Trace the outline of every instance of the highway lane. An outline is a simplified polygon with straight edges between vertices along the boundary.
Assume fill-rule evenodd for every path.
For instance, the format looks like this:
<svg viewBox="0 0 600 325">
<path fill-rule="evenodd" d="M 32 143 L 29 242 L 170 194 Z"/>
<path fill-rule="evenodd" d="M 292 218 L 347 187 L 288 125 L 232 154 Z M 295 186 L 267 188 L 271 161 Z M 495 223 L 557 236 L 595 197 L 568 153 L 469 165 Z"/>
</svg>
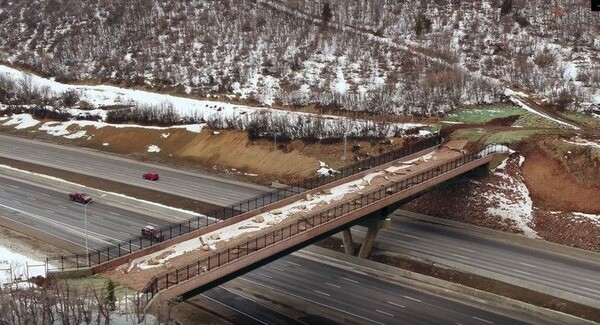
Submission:
<svg viewBox="0 0 600 325">
<path fill-rule="evenodd" d="M 110 205 L 104 204 L 101 198 L 92 198 L 95 200 L 86 206 L 70 200 L 67 193 L 0 176 L 0 217 L 43 232 L 47 235 L 56 237 L 66 244 L 62 247 L 78 253 L 84 252 L 85 246 L 85 213 L 87 213 L 88 246 L 90 250 L 100 249 L 110 244 L 124 241 L 139 236 L 141 228 L 146 225 L 152 225 L 156 227 L 163 227 L 177 221 L 171 216 L 151 216 L 130 210 Z M 134 244 L 133 248 L 139 246 Z"/>
<path fill-rule="evenodd" d="M 267 187 L 228 180 L 221 178 L 178 170 L 168 167 L 145 163 L 113 155 L 103 153 L 91 149 L 70 147 L 3 135 L 0 135 L 0 156 L 63 170 L 72 171 L 86 175 L 104 178 L 113 181 L 129 184 L 185 197 L 222 206 L 226 206 L 258 195 L 269 190 Z M 154 171 L 160 174 L 160 180 L 155 182 L 142 179 L 142 174 L 149 171 Z"/>
<path fill-rule="evenodd" d="M 405 285 L 380 280 L 373 274 L 365 274 L 340 261 L 323 263 L 317 256 L 307 258 L 305 252 L 301 251 L 287 256 L 246 274 L 224 285 L 228 287 L 235 287 L 234 292 L 242 292 L 244 297 L 237 297 L 235 307 L 239 312 L 260 320 L 262 316 L 251 309 L 257 304 L 250 297 L 261 297 L 277 305 L 284 306 L 283 310 L 293 311 L 297 320 L 309 324 L 317 323 L 372 324 L 522 324 L 522 321 L 505 315 L 498 311 L 492 311 L 476 306 L 442 297 L 438 295 L 418 290 Z M 212 293 L 214 289 L 204 293 L 219 301 L 219 296 Z M 265 296 L 270 293 L 278 293 L 277 297 L 289 297 L 282 301 L 273 296 Z M 284 322 L 278 322 L 270 318 L 267 324 L 287 324 Z M 230 294 L 224 296 L 223 304 L 232 298 Z M 248 299 L 247 306 L 238 300 Z"/>
<path fill-rule="evenodd" d="M 470 231 L 465 229 L 435 224 L 401 216 L 393 215 L 391 229 L 384 229 L 379 231 L 375 245 L 384 249 L 408 255 L 439 259 L 453 262 L 508 276 L 515 279 L 554 288 L 600 301 L 600 260 L 586 260 L 529 247 L 496 239 L 491 236 Z M 353 233 L 359 237 L 365 236 L 365 227 L 353 227 Z"/>
<path fill-rule="evenodd" d="M 268 324 L 280 324 L 284 325 L 303 324 L 303 323 L 295 319 L 259 303 L 251 298 L 237 293 L 222 286 L 219 286 L 203 293 L 201 296 L 223 306 L 227 310 L 232 312 L 224 312 L 228 315 L 222 315 L 231 322 L 235 324 L 253 325 Z M 191 300 L 189 304 L 195 304 Z M 221 313 L 224 309 L 219 309 Z"/>
</svg>

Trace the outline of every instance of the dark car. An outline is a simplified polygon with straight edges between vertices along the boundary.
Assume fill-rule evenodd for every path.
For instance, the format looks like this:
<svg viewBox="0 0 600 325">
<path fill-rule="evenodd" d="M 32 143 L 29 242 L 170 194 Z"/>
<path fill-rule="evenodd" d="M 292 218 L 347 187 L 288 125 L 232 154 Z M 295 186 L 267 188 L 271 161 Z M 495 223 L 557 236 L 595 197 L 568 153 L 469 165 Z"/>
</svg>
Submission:
<svg viewBox="0 0 600 325">
<path fill-rule="evenodd" d="M 147 225 L 149 226 L 145 226 L 141 231 L 141 234 L 143 238 L 153 241 L 162 241 L 165 239 L 164 238 L 160 231 L 151 226 Z"/>
<path fill-rule="evenodd" d="M 87 193 L 73 192 L 75 193 L 70 193 L 69 196 L 72 201 L 75 201 L 84 204 L 90 203 L 92 201 L 92 197 L 88 194 Z"/>
<path fill-rule="evenodd" d="M 149 180 L 155 181 L 159 179 L 159 175 L 155 172 L 150 172 L 143 174 L 143 178 Z"/>
</svg>

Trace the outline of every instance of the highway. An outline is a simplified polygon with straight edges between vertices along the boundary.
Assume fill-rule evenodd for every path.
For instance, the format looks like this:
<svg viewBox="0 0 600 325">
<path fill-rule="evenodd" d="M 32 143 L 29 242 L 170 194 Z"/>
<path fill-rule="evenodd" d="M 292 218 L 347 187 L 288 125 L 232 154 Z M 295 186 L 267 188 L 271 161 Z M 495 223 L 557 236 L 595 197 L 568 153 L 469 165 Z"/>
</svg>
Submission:
<svg viewBox="0 0 600 325">
<path fill-rule="evenodd" d="M 90 250 L 103 248 L 109 244 L 124 241 L 140 235 L 141 228 L 146 225 L 161 227 L 170 224 L 176 220 L 169 220 L 167 216 L 161 217 L 155 217 L 102 203 L 102 198 L 96 198 L 86 206 L 70 200 L 67 193 L 0 176 L 0 218 L 4 219 L 17 224 L 34 229 L 39 233 L 60 239 L 52 242 L 61 244 L 59 247 L 75 253 L 83 253 L 85 248 L 85 216 L 87 211 L 88 246 Z"/>
<path fill-rule="evenodd" d="M 316 255 L 311 257 L 303 251 L 299 251 L 246 274 L 220 287 L 208 291 L 201 296 L 229 305 L 238 312 L 233 323 L 254 324 L 290 324 L 290 314 L 298 323 L 311 324 L 324 323 L 333 324 L 507 324 L 525 324 L 521 321 L 468 303 L 459 302 L 401 284 L 388 282 L 378 279 L 376 274 L 367 274 L 356 270 L 347 262 L 324 260 Z M 274 305 L 276 309 L 285 311 L 285 314 L 269 313 L 263 316 L 265 305 Z M 532 318 L 527 321 L 536 321 Z"/>
<path fill-rule="evenodd" d="M 70 147 L 9 136 L 0 135 L 0 157 L 8 158 L 68 171 L 74 171 L 78 173 L 164 192 L 222 206 L 226 206 L 258 195 L 269 190 L 267 187 L 233 181 L 201 174 L 182 171 L 162 166 L 145 163 L 89 149 Z M 142 174 L 149 171 L 159 172 L 160 180 L 155 182 L 142 179 Z"/>
<path fill-rule="evenodd" d="M 519 279 L 581 295 L 600 301 L 600 266 L 598 262 L 578 260 L 570 257 L 532 249 L 509 243 L 496 241 L 491 238 L 456 228 L 452 228 L 420 222 L 402 217 L 393 216 L 392 229 L 380 231 L 376 242 L 385 244 L 387 248 L 401 252 L 407 252 L 421 256 L 446 260 L 499 273 Z M 138 177 L 147 165 L 142 163 L 89 150 L 82 150 L 0 135 L 0 154 L 14 158 L 14 155 L 23 155 L 24 159 L 38 163 L 44 163 L 55 167 L 62 165 L 62 157 L 70 157 L 64 161 L 64 165 L 88 165 L 76 163 L 76 158 L 90 163 L 100 161 L 104 170 L 113 164 L 124 164 L 118 169 L 129 170 L 128 174 L 121 181 L 136 185 L 141 183 L 146 186 L 150 181 L 143 181 Z M 162 191 L 163 183 L 184 183 L 192 177 L 187 173 L 175 171 L 163 180 L 150 184 Z M 236 191 L 242 194 L 237 197 L 249 197 L 257 194 L 256 189 L 247 189 L 239 183 Z M 99 177 L 112 178 L 112 172 L 99 173 L 90 168 L 89 173 Z M 132 231 L 144 222 L 138 222 L 125 228 Z M 93 224 L 90 229 L 97 233 L 102 232 Z M 110 240 L 98 235 L 98 243 Z M 213 194 L 225 199 L 231 199 L 229 195 Z M 81 217 L 81 212 L 72 211 L 73 216 Z M 207 197 L 208 203 L 217 203 L 211 197 Z M 210 184 L 202 181 L 200 187 Z M 214 190 L 209 187 L 209 193 Z"/>
<path fill-rule="evenodd" d="M 519 244 L 500 240 L 488 235 L 460 228 L 441 225 L 422 221 L 393 214 L 391 229 L 383 229 L 379 231 L 375 246 L 385 250 L 423 258 L 430 260 L 456 263 L 504 275 L 513 279 L 554 288 L 600 301 L 600 259 L 592 260 L 584 260 L 570 256 L 524 246 Z M 360 227 L 354 227 L 352 231 L 356 238 L 364 236 L 366 228 Z"/>
</svg>

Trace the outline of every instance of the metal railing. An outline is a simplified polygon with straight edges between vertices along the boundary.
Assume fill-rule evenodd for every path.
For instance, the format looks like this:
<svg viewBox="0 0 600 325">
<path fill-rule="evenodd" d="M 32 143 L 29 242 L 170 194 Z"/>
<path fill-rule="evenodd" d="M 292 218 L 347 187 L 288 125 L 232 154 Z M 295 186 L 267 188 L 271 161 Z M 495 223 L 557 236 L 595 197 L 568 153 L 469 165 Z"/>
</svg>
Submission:
<svg viewBox="0 0 600 325">
<path fill-rule="evenodd" d="M 398 150 L 392 151 L 357 162 L 342 169 L 330 176 L 315 177 L 303 180 L 283 188 L 264 193 L 252 198 L 238 202 L 230 206 L 216 209 L 202 216 L 179 223 L 172 224 L 158 230 L 165 241 L 208 226 L 241 214 L 279 201 L 284 199 L 353 175 L 358 173 L 441 144 L 442 139 L 438 134 L 409 144 Z M 50 271 L 85 268 L 98 265 L 160 243 L 161 242 L 151 240 L 138 236 L 122 242 L 113 244 L 86 254 L 77 254 L 46 257 L 46 265 Z"/>
<path fill-rule="evenodd" d="M 304 216 L 298 221 L 273 231 L 246 241 L 234 247 L 229 248 L 170 272 L 152 279 L 143 291 L 144 301 L 149 301 L 160 291 L 182 282 L 214 270 L 233 261 L 252 254 L 314 228 L 339 218 L 351 212 L 364 207 L 411 188 L 424 182 L 460 167 L 466 164 L 486 157 L 491 154 L 506 152 L 508 148 L 503 145 L 489 145 L 483 150 L 466 154 L 441 165 L 434 166 L 430 168 L 403 180 L 392 182 L 386 186 L 361 195 L 353 200 L 343 203 L 312 215 Z"/>
</svg>

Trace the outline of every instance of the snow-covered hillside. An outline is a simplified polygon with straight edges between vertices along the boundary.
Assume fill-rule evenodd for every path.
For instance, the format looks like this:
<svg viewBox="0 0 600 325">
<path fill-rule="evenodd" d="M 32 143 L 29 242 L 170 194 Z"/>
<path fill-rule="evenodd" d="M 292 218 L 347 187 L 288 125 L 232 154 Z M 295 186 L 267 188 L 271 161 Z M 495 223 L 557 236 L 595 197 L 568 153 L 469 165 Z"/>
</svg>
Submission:
<svg viewBox="0 0 600 325">
<path fill-rule="evenodd" d="M 0 61 L 25 66 L 63 81 L 90 79 L 114 84 L 176 91 L 194 95 L 225 94 L 267 105 L 295 107 L 314 104 L 323 109 L 338 107 L 355 111 L 369 111 L 379 114 L 435 115 L 461 104 L 497 100 L 502 96 L 502 85 L 515 84 L 560 106 L 576 109 L 587 109 L 600 102 L 598 60 L 600 18 L 591 14 L 587 4 L 571 0 L 559 0 L 549 7 L 526 1 L 490 0 L 462 1 L 452 0 L 430 1 L 329 1 L 333 12 L 328 24 L 322 22 L 324 1 L 290 0 L 239 0 L 174 2 L 161 0 L 83 2 L 80 7 L 64 2 L 34 0 L 30 1 L 3 1 L 0 7 Z"/>
</svg>

